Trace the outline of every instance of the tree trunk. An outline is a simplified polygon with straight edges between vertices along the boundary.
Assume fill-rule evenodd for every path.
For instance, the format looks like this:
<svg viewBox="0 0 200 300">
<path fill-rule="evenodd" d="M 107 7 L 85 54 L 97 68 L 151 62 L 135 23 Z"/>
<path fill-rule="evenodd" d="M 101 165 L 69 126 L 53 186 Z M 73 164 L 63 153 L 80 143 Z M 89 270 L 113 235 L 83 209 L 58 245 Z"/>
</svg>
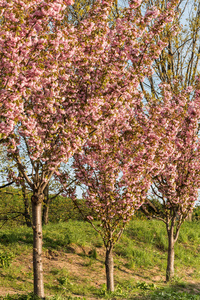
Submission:
<svg viewBox="0 0 200 300">
<path fill-rule="evenodd" d="M 27 192 L 25 184 L 23 184 L 22 187 L 22 192 L 24 204 L 24 214 L 23 214 L 25 218 L 25 220 L 27 227 L 32 227 L 31 216 L 30 217 L 29 204 L 27 194 Z"/>
<path fill-rule="evenodd" d="M 170 281 L 174 276 L 174 245 L 175 243 L 173 233 L 173 227 L 171 227 L 169 231 L 168 229 L 168 256 L 167 263 L 166 278 L 166 282 Z"/>
<path fill-rule="evenodd" d="M 44 190 L 44 199 L 43 204 L 44 202 L 43 208 L 42 219 L 42 223 L 43 225 L 47 225 L 48 224 L 49 208 L 50 199 L 49 196 L 49 186 L 47 185 Z"/>
<path fill-rule="evenodd" d="M 107 287 L 107 291 L 114 292 L 114 267 L 113 258 L 113 254 L 112 249 L 113 251 L 113 246 L 112 246 L 108 248 L 107 247 L 106 252 L 105 264 L 106 270 L 106 279 Z"/>
<path fill-rule="evenodd" d="M 38 195 L 37 193 L 34 193 L 31 199 L 32 201 L 32 206 L 33 236 L 33 261 L 34 283 L 34 294 L 41 298 L 42 299 L 44 299 L 44 290 L 43 277 L 42 256 L 42 208 L 43 194 Z"/>
</svg>

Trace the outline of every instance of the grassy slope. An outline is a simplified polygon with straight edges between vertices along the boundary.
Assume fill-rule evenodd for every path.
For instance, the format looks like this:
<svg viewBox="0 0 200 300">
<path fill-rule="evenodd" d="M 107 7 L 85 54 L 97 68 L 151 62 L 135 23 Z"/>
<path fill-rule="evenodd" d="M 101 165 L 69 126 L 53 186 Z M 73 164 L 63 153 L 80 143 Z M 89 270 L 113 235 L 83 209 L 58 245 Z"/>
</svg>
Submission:
<svg viewBox="0 0 200 300">
<path fill-rule="evenodd" d="M 164 283 L 165 277 L 167 240 L 164 225 L 157 221 L 133 220 L 127 228 L 120 241 L 115 248 L 115 273 L 116 293 L 108 295 L 105 288 L 104 249 L 101 239 L 89 224 L 83 222 L 73 221 L 57 224 L 50 224 L 44 228 L 44 273 L 46 294 L 52 299 L 135 299 L 200 299 L 200 223 L 184 223 L 175 250 L 175 265 L 176 271 L 175 280 L 169 285 Z M 32 237 L 32 230 L 24 227 L 10 229 L 2 228 L 0 232 L 0 296 L 4 299 L 33 299 L 27 293 L 32 291 L 32 261 L 31 257 Z M 24 295 L 17 297 L 16 293 Z M 5 297 L 9 292 L 10 296 Z"/>
</svg>

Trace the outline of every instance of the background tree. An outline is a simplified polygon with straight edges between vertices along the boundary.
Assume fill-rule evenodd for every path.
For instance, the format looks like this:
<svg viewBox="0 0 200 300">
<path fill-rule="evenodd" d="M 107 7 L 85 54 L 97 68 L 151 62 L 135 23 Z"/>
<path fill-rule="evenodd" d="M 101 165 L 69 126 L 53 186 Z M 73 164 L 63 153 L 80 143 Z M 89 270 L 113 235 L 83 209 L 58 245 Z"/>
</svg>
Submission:
<svg viewBox="0 0 200 300">
<path fill-rule="evenodd" d="M 152 180 L 151 176 L 154 174 L 156 178 L 163 169 L 171 154 L 177 132 L 181 130 L 183 116 L 185 116 L 184 109 L 181 99 L 176 102 L 166 97 L 159 109 L 155 105 L 143 107 L 142 98 L 138 91 L 138 97 L 140 101 L 133 98 L 132 109 L 123 113 L 123 118 L 120 114 L 123 109 L 119 107 L 112 122 L 106 123 L 105 127 L 100 129 L 93 141 L 91 140 L 84 146 L 83 153 L 75 155 L 73 165 L 77 182 L 83 187 L 83 198 L 90 209 L 92 213 L 86 217 L 92 225 L 101 234 L 106 250 L 106 256 L 105 263 L 106 267 L 107 287 L 108 291 L 114 291 L 113 264 L 112 250 L 122 233 L 126 224 L 130 219 L 134 213 L 144 202 Z M 74 193 L 72 198 L 76 206 L 81 210 Z M 100 227 L 96 227 L 93 223 L 93 217 L 99 221 Z M 61 183 L 65 184 L 61 176 Z M 163 121 L 166 123 L 163 129 Z M 122 122 L 124 118 L 127 122 Z M 73 190 L 70 188 L 66 192 Z"/>
<path fill-rule="evenodd" d="M 193 84 L 199 69 L 200 45 L 199 41 L 200 25 L 199 15 L 200 11 L 200 2 L 195 0 L 189 1 L 185 1 L 181 0 L 176 8 L 177 16 L 173 21 L 173 25 L 177 30 L 177 34 L 174 35 L 167 25 L 163 31 L 163 34 L 169 42 L 167 46 L 162 51 L 159 57 L 153 64 L 154 72 L 153 76 L 150 76 L 141 86 L 144 91 L 150 90 L 155 96 L 157 98 L 159 98 L 159 83 L 163 82 L 173 85 L 174 80 L 178 80 L 180 85 L 184 89 Z M 156 5 L 156 7 L 162 7 L 166 5 L 164 1 L 151 0 L 147 2 L 146 6 Z"/>
<path fill-rule="evenodd" d="M 141 88 L 145 96 L 147 102 L 154 98 L 154 102 L 159 106 L 161 97 L 164 97 L 162 90 L 162 86 L 167 83 L 168 85 L 168 90 L 172 97 L 176 98 L 178 94 L 182 97 L 187 97 L 189 104 L 189 99 L 192 101 L 193 92 L 189 93 L 190 87 L 195 85 L 195 79 L 199 71 L 199 56 L 200 52 L 199 35 L 200 26 L 199 19 L 199 14 L 200 6 L 199 1 L 180 1 L 177 7 L 177 17 L 173 21 L 173 26 L 178 29 L 176 35 L 166 26 L 163 32 L 163 34 L 169 42 L 167 46 L 162 51 L 159 57 L 153 64 L 154 74 L 146 78 L 145 82 L 140 82 Z M 165 212 L 165 204 L 163 199 L 166 195 L 161 197 L 160 202 L 156 203 L 157 210 L 155 215 L 158 217 L 160 211 L 160 218 L 163 219 L 163 211 L 167 214 L 169 213 L 168 208 Z M 167 281 L 174 273 L 172 265 L 170 272 L 170 264 L 169 259 L 173 264 L 174 258 L 170 259 L 170 243 L 169 246 Z M 156 5 L 158 7 L 162 7 L 166 5 L 164 1 L 159 2 L 155 0 L 146 2 L 146 6 Z M 186 216 L 191 210 L 189 205 L 186 213 L 180 209 L 179 214 L 183 213 L 183 217 L 178 218 L 181 224 L 176 226 L 180 227 Z M 148 199 L 148 204 L 154 211 L 155 203 L 151 203 Z M 182 193 L 185 192 L 187 197 L 187 192 L 182 186 Z M 186 171 L 189 162 L 185 162 Z M 168 226 L 168 239 L 169 237 L 170 226 Z M 177 217 L 175 215 L 173 222 L 177 221 Z M 180 206 L 182 206 L 183 202 L 180 202 Z M 178 233 L 175 238 L 178 239 Z M 180 157 L 181 160 L 186 158 Z M 175 145 L 176 152 L 178 151 Z M 184 131 L 182 127 L 181 132 Z M 180 228 L 176 231 L 179 232 Z M 158 184 L 156 180 L 155 184 Z"/>
<path fill-rule="evenodd" d="M 166 224 L 166 228 L 168 237 L 168 254 L 166 276 L 166 282 L 173 278 L 174 274 L 174 245 L 178 238 L 181 225 L 185 220 L 193 209 L 198 197 L 198 190 L 200 182 L 200 167 L 199 163 L 200 157 L 199 141 L 200 99 L 200 94 L 198 89 L 191 100 L 191 89 L 186 90 L 182 90 L 176 97 L 183 104 L 178 107 L 180 114 L 183 113 L 182 120 L 180 118 L 181 127 L 177 131 L 176 137 L 170 155 L 159 174 L 153 177 L 152 193 L 157 198 L 152 202 L 148 200 L 148 205 L 143 207 L 144 212 L 149 215 L 162 221 Z M 164 97 L 175 97 L 174 93 L 168 91 L 167 96 L 165 93 Z M 170 90 L 170 85 L 168 85 L 168 89 Z"/>
<path fill-rule="evenodd" d="M 103 240 L 106 251 L 105 261 L 107 290 L 114 291 L 114 275 L 113 248 L 119 239 L 123 231 L 126 224 L 130 219 L 136 209 L 140 207 L 145 198 L 145 194 L 150 185 L 150 178 L 146 174 L 147 170 L 151 165 L 145 154 L 148 143 L 152 156 L 158 145 L 153 139 L 149 141 L 147 131 L 146 133 L 147 122 L 142 126 L 135 118 L 135 113 L 136 107 L 125 111 L 122 104 L 122 108 L 118 106 L 112 121 L 106 123 L 104 127 L 100 129 L 95 138 L 84 145 L 82 154 L 78 154 L 74 155 L 74 162 L 73 166 L 77 183 L 82 186 L 84 191 L 82 196 L 85 200 L 91 215 L 85 215 L 85 217 L 93 226 L 97 232 L 99 232 Z M 70 188 L 65 191 L 73 200 L 76 206 L 82 211 L 75 195 L 75 189 Z M 131 182 L 129 178 L 130 168 L 134 175 Z M 130 156 L 130 146 L 135 148 L 134 154 Z M 93 222 L 94 217 L 99 221 L 97 227 Z M 130 143 L 129 135 L 132 135 L 132 143 Z M 61 181 L 65 187 L 65 181 L 61 177 Z M 138 101 L 135 101 L 135 106 L 139 105 Z M 123 111 L 123 117 L 118 115 Z M 132 123 L 132 128 L 130 125 L 130 119 Z M 141 140 L 143 141 L 141 146 Z M 69 193 L 73 191 L 73 194 Z"/>
</svg>

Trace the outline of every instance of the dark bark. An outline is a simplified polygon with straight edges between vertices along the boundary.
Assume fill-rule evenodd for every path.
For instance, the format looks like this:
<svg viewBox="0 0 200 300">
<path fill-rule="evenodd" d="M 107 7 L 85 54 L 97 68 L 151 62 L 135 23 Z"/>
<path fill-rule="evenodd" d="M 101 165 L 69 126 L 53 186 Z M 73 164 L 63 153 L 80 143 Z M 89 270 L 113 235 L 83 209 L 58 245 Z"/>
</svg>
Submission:
<svg viewBox="0 0 200 300">
<path fill-rule="evenodd" d="M 174 229 L 172 226 L 171 228 L 167 230 L 168 234 L 168 254 L 167 263 L 166 278 L 166 282 L 169 282 L 174 276 L 174 246 L 175 242 L 174 237 Z"/>
<path fill-rule="evenodd" d="M 22 185 L 22 192 L 24 204 L 24 211 L 23 215 L 24 215 L 27 227 L 32 227 L 31 217 L 30 214 L 29 207 L 29 203 L 28 199 L 27 190 L 25 185 Z"/>
<path fill-rule="evenodd" d="M 32 207 L 33 237 L 33 261 L 34 283 L 34 294 L 41 298 L 42 299 L 44 299 L 44 290 L 43 277 L 42 256 L 42 210 L 43 194 L 35 193 L 34 193 L 31 199 L 32 203 Z"/>
<path fill-rule="evenodd" d="M 47 225 L 49 220 L 48 216 L 49 218 L 49 205 L 47 205 L 44 201 L 43 212 L 42 219 L 42 223 L 43 225 Z"/>
<path fill-rule="evenodd" d="M 113 254 L 113 246 L 111 246 L 106 249 L 105 268 L 106 266 L 106 276 L 107 290 L 111 292 L 115 291 L 114 290 L 114 271 Z"/>
<path fill-rule="evenodd" d="M 49 206 L 50 202 L 49 193 L 49 186 L 47 185 L 44 190 L 44 197 L 43 206 L 42 219 L 42 223 L 43 225 L 47 225 L 49 220 Z"/>
</svg>

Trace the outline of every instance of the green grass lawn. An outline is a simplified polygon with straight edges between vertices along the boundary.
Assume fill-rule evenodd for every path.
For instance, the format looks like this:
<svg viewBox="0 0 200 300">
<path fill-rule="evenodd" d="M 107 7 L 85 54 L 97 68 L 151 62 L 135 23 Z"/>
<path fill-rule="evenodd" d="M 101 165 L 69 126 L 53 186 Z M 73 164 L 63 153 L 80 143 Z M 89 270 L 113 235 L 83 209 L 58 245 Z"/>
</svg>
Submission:
<svg viewBox="0 0 200 300">
<path fill-rule="evenodd" d="M 82 221 L 69 221 L 65 223 L 49 224 L 43 228 L 44 276 L 46 297 L 51 300 L 78 299 L 163 299 L 200 299 L 200 222 L 185 222 L 181 229 L 179 238 L 175 248 L 175 277 L 172 283 L 165 284 L 165 275 L 167 252 L 167 241 L 165 225 L 158 221 L 140 220 L 134 219 L 127 227 L 119 242 L 115 247 L 114 255 L 115 269 L 115 292 L 110 294 L 106 292 L 104 262 L 104 256 L 105 252 L 101 238 L 90 225 Z M 32 230 L 25 227 L 11 228 L 4 227 L 0 231 L 0 299 L 12 300 L 16 299 L 27 300 L 35 299 L 31 293 L 33 280 L 31 255 L 32 251 Z"/>
</svg>

